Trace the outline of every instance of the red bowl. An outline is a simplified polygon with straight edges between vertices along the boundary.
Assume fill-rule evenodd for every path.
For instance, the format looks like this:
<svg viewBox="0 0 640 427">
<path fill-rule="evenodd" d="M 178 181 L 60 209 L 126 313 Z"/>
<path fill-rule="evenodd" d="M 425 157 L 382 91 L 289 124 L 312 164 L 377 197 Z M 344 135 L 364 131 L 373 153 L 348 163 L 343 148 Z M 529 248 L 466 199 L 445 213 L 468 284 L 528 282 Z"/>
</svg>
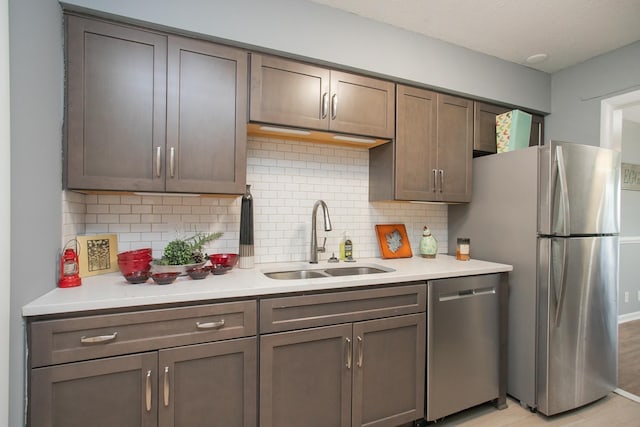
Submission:
<svg viewBox="0 0 640 427">
<path fill-rule="evenodd" d="M 144 248 L 142 249 L 132 250 L 119 253 L 117 256 L 119 260 L 125 260 L 145 258 L 152 258 L 152 248 Z"/>
<path fill-rule="evenodd" d="M 137 284 L 146 282 L 147 280 L 150 276 L 150 272 L 148 271 L 140 270 L 142 271 L 135 271 L 130 274 L 124 276 L 127 281 L 132 284 Z"/>
<path fill-rule="evenodd" d="M 118 266 L 121 272 L 125 277 L 137 271 L 149 271 L 151 267 L 150 260 L 145 261 L 118 261 Z"/>
<path fill-rule="evenodd" d="M 164 273 L 156 273 L 152 274 L 152 278 L 157 284 L 162 285 L 170 284 L 174 282 L 177 277 L 179 273 L 177 272 L 166 272 Z"/>
<path fill-rule="evenodd" d="M 227 267 L 232 267 L 236 265 L 238 260 L 238 254 L 232 253 L 222 253 L 220 254 L 213 254 L 209 256 L 212 265 L 221 265 Z"/>
<path fill-rule="evenodd" d="M 196 280 L 203 279 L 210 273 L 210 266 L 203 266 L 201 267 L 191 268 L 187 270 L 187 273 L 191 278 L 192 279 Z"/>
</svg>

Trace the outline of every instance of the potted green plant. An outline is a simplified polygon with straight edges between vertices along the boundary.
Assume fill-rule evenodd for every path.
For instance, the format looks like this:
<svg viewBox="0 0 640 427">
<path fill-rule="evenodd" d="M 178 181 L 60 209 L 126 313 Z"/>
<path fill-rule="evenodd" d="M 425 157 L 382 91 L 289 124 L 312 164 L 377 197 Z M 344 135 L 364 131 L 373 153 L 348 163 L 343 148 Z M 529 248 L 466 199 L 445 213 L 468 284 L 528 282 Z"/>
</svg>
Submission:
<svg viewBox="0 0 640 427">
<path fill-rule="evenodd" d="M 222 232 L 208 233 L 203 233 L 199 232 L 192 236 L 187 238 L 176 238 L 168 243 L 163 252 L 163 256 L 159 259 L 155 259 L 153 263 L 153 269 L 157 272 L 164 272 L 177 271 L 183 274 L 187 268 L 204 265 L 207 260 L 207 254 L 203 252 L 203 246 L 219 238 L 224 234 Z"/>
</svg>

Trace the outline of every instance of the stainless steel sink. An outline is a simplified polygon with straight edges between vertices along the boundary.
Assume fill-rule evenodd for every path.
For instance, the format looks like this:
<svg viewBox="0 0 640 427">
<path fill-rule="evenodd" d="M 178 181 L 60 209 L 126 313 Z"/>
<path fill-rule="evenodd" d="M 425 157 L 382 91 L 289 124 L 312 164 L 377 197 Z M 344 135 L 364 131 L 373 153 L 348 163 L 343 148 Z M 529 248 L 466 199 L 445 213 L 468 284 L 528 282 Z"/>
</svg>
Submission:
<svg viewBox="0 0 640 427">
<path fill-rule="evenodd" d="M 274 279 L 283 280 L 308 279 L 324 277 L 328 277 L 328 275 L 323 273 L 322 270 L 294 270 L 290 271 L 280 271 L 264 273 L 267 277 Z"/>
<path fill-rule="evenodd" d="M 278 280 L 287 280 L 308 279 L 319 278 L 336 277 L 373 274 L 388 272 L 396 270 L 374 266 L 350 266 L 348 267 L 336 267 L 321 269 L 306 269 L 279 271 L 267 272 L 263 272 L 264 275 L 270 278 Z"/>
<path fill-rule="evenodd" d="M 331 276 L 342 276 L 361 275 L 381 273 L 387 272 L 388 271 L 379 268 L 366 266 L 355 266 L 353 267 L 349 267 L 333 268 L 325 269 L 324 272 Z"/>
</svg>

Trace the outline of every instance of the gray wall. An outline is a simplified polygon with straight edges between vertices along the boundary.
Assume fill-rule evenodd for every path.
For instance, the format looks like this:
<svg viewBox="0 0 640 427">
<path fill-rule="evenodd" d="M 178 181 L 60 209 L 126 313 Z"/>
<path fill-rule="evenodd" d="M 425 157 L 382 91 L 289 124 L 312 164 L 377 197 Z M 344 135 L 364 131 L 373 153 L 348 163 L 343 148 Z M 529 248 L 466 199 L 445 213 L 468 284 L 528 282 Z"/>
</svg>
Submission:
<svg viewBox="0 0 640 427">
<path fill-rule="evenodd" d="M 622 190 L 621 195 L 621 230 L 620 263 L 619 310 L 619 314 L 626 314 L 640 312 L 640 301 L 638 293 L 640 289 L 640 277 L 638 265 L 640 258 L 640 191 Z M 640 123 L 624 120 L 622 130 L 622 161 L 626 163 L 640 164 Z M 625 303 L 624 297 L 625 292 L 629 292 L 629 302 Z"/>
<path fill-rule="evenodd" d="M 545 139 L 554 139 L 600 146 L 600 124 L 601 100 L 640 89 L 640 41 L 632 44 L 609 53 L 596 57 L 577 65 L 553 74 L 551 78 L 551 114 L 545 121 Z"/>
<path fill-rule="evenodd" d="M 10 373 L 9 423 L 0 420 L 0 425 L 21 426 L 24 389 L 24 331 L 20 309 L 24 304 L 56 287 L 56 266 L 61 237 L 61 137 L 63 117 L 63 60 L 62 47 L 63 33 L 60 5 L 52 0 L 9 0 L 10 39 L 11 141 L 11 246 Z"/>
</svg>

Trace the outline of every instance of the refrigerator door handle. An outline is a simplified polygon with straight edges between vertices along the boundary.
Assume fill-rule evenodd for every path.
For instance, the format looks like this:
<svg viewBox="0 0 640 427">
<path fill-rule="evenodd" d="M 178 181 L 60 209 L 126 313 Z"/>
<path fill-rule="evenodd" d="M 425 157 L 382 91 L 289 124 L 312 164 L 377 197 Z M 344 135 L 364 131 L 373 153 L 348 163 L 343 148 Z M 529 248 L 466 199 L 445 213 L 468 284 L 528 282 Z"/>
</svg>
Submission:
<svg viewBox="0 0 640 427">
<path fill-rule="evenodd" d="M 563 235 L 566 236 L 570 234 L 570 214 L 569 199 L 567 183 L 567 177 L 565 163 L 561 144 L 556 147 L 556 155 L 561 196 L 562 206 L 563 231 Z"/>
<path fill-rule="evenodd" d="M 560 276 L 559 285 L 559 289 L 555 289 L 554 295 L 556 296 L 556 308 L 555 319 L 554 323 L 557 328 L 560 324 L 562 310 L 565 297 L 566 279 L 567 273 L 566 275 L 568 261 L 567 250 L 567 239 L 557 239 L 562 241 L 562 259 Z"/>
</svg>

